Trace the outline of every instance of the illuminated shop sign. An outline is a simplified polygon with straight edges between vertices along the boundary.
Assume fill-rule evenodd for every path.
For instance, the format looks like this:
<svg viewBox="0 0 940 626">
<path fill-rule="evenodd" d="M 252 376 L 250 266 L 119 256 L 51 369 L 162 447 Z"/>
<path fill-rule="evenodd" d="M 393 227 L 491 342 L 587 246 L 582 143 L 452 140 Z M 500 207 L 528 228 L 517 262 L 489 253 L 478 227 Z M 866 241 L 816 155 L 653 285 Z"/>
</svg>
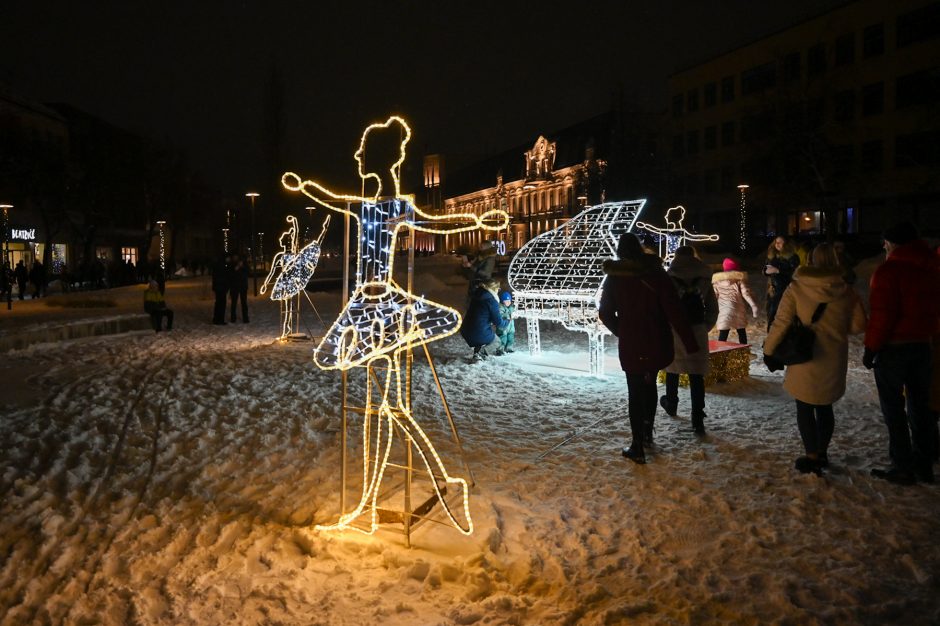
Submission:
<svg viewBox="0 0 940 626">
<path fill-rule="evenodd" d="M 10 240 L 17 240 L 34 241 L 36 238 L 36 228 L 24 229 L 11 228 L 10 233 Z"/>
</svg>

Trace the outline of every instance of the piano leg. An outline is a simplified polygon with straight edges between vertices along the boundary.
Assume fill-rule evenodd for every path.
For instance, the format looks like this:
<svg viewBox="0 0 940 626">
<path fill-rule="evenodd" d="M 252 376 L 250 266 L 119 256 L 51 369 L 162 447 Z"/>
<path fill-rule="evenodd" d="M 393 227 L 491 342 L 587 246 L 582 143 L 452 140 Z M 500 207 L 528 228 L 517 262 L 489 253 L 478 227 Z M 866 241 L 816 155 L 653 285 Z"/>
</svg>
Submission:
<svg viewBox="0 0 940 626">
<path fill-rule="evenodd" d="M 589 341 L 589 348 L 590 370 L 591 375 L 601 377 L 604 375 L 604 335 L 601 333 L 593 333 L 588 333 Z"/>
<path fill-rule="evenodd" d="M 527 338 L 530 356 L 536 356 L 541 354 L 541 350 L 539 324 L 538 320 L 533 318 L 526 318 Z"/>
</svg>

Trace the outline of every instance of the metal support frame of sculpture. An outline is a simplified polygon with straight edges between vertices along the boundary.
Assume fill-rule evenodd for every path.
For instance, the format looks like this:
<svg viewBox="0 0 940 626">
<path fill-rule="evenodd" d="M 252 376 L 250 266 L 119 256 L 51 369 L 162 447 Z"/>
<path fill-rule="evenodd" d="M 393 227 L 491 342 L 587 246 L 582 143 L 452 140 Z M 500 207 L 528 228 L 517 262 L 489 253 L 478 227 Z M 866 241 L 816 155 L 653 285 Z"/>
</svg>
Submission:
<svg viewBox="0 0 940 626">
<path fill-rule="evenodd" d="M 589 341 L 589 367 L 591 375 L 600 376 L 604 374 L 604 335 L 610 333 L 599 320 L 597 310 L 604 281 L 603 262 L 616 256 L 616 246 L 621 234 L 632 230 L 645 204 L 645 198 L 631 201 L 605 203 L 587 208 L 559 227 L 533 238 L 518 251 L 509 267 L 508 281 L 514 293 L 517 317 L 526 319 L 530 354 L 541 354 L 541 345 L 538 321 L 543 320 L 556 321 L 568 329 L 587 333 Z"/>
</svg>

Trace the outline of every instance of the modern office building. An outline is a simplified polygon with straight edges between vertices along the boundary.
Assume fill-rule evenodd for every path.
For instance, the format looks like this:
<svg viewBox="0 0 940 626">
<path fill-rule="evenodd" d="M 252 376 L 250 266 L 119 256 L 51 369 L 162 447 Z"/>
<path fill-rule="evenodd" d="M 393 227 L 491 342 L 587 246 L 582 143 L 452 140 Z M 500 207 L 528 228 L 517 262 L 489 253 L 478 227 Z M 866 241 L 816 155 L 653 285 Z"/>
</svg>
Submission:
<svg viewBox="0 0 940 626">
<path fill-rule="evenodd" d="M 925 232 L 940 232 L 940 2 L 925 0 L 857 0 L 673 74 L 668 81 L 671 104 L 665 133 L 676 202 L 684 205 L 699 228 L 738 241 L 742 234 L 742 208 L 747 239 L 755 243 L 772 234 L 813 234 L 827 231 L 873 237 L 896 218 L 912 218 Z"/>
</svg>

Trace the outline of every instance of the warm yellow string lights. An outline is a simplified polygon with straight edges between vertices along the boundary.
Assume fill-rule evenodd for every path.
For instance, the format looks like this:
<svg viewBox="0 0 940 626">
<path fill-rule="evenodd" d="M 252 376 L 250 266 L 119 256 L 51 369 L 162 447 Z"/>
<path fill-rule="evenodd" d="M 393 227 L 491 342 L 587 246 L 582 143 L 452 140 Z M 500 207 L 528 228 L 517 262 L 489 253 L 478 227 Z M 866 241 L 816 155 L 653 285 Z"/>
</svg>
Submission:
<svg viewBox="0 0 940 626">
<path fill-rule="evenodd" d="M 468 214 L 431 215 L 414 206 L 411 197 L 402 195 L 400 189 L 400 170 L 411 135 L 410 127 L 401 117 L 391 116 L 384 122 L 366 127 L 354 156 L 363 186 L 374 180 L 377 187 L 373 196 L 337 194 L 315 181 L 305 180 L 291 171 L 282 175 L 284 188 L 303 193 L 324 208 L 349 216 L 356 220 L 358 249 L 355 287 L 345 307 L 314 351 L 314 362 L 322 369 L 347 370 L 361 365 L 371 369 L 383 361 L 387 366 L 379 407 L 372 407 L 371 380 L 368 386 L 363 435 L 363 492 L 356 509 L 342 515 L 336 524 L 316 527 L 323 530 L 354 528 L 351 524 L 370 504 L 372 512 L 369 534 L 377 529 L 377 499 L 391 449 L 394 427 L 401 429 L 409 443 L 413 443 L 426 466 L 437 497 L 453 525 L 464 534 L 472 534 L 473 526 L 469 510 L 469 489 L 465 479 L 450 477 L 439 455 L 420 425 L 413 419 L 410 407 L 404 398 L 401 379 L 401 356 L 416 347 L 448 336 L 459 330 L 461 317 L 456 310 L 411 293 L 397 284 L 393 277 L 396 243 L 399 230 L 403 228 L 437 234 L 450 234 L 479 229 L 498 231 L 508 226 L 509 216 L 505 211 L 492 210 L 480 215 Z M 401 134 L 398 159 L 388 168 L 393 195 L 382 199 L 383 181 L 379 172 L 369 171 L 365 163 L 366 146 L 371 133 L 397 129 Z M 429 457 L 445 482 L 460 484 L 466 525 L 454 516 L 440 490 Z M 378 417 L 373 449 L 369 436 L 371 414 Z M 393 381 L 395 385 L 395 398 L 389 398 Z M 431 222 L 452 222 L 435 226 Z"/>
<path fill-rule="evenodd" d="M 659 253 L 663 258 L 663 265 L 668 268 L 674 258 L 676 249 L 690 241 L 717 241 L 720 237 L 716 234 L 694 234 L 682 226 L 686 212 L 685 208 L 681 205 L 667 209 L 665 216 L 666 228 L 659 228 L 643 222 L 637 222 L 636 227 L 647 231 L 654 235 L 659 241 Z"/>
</svg>

